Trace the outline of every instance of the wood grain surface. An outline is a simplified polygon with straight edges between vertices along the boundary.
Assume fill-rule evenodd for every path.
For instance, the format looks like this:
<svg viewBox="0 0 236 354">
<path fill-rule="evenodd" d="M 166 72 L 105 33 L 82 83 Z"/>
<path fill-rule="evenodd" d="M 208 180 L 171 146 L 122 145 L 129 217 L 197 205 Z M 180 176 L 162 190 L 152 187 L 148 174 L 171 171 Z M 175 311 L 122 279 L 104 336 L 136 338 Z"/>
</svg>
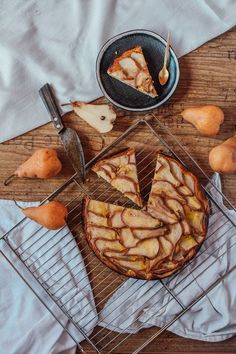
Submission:
<svg viewBox="0 0 236 354">
<path fill-rule="evenodd" d="M 236 117 L 236 28 L 211 41 L 200 48 L 180 59 L 180 68 L 181 76 L 179 85 L 175 94 L 165 105 L 154 111 L 164 124 L 173 132 L 210 176 L 211 172 L 208 165 L 208 154 L 211 148 L 232 135 L 235 131 Z M 28 133 L 4 143 L 0 145 L 0 198 L 7 199 L 14 199 L 26 201 L 34 201 L 43 199 L 69 177 L 73 174 L 73 170 L 68 161 L 60 141 L 53 127 L 50 123 Z M 63 169 L 59 177 L 48 180 L 36 180 L 16 179 L 7 187 L 2 186 L 4 179 L 14 171 L 16 167 L 34 152 L 38 148 L 48 146 L 56 148 L 63 163 Z M 218 353 L 227 354 L 236 352 L 236 337 L 220 343 L 207 343 L 193 340 L 185 339 L 166 331 L 141 352 L 146 354 L 157 353 L 169 354 Z M 116 109 L 118 117 L 113 131 L 108 134 L 100 135 L 72 113 L 66 115 L 65 120 L 66 124 L 73 127 L 78 131 L 85 150 L 86 161 L 88 161 L 129 127 L 131 123 L 142 116 L 141 114 L 127 112 Z M 216 137 L 208 138 L 200 136 L 191 125 L 183 121 L 179 113 L 185 108 L 192 106 L 200 106 L 207 104 L 219 105 L 225 112 L 225 121 L 220 132 Z M 135 343 L 135 347 L 156 332 L 155 327 L 132 336 L 125 346 L 114 351 L 116 354 L 130 353 Z M 223 191 L 236 206 L 236 175 L 230 176 L 223 176 Z M 73 190 L 68 189 L 67 193 L 63 193 L 63 201 L 68 202 L 73 196 Z M 84 349 L 91 353 L 88 345 L 84 342 Z M 96 102 L 107 102 L 103 97 Z M 140 137 L 145 144 L 146 136 Z"/>
</svg>

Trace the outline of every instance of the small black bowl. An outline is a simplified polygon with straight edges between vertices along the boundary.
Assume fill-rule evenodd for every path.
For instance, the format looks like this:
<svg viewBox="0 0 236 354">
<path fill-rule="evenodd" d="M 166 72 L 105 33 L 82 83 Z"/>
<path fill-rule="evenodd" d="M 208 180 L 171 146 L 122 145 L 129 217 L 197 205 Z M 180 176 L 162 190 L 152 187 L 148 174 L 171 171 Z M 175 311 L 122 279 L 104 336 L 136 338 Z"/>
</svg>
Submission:
<svg viewBox="0 0 236 354">
<path fill-rule="evenodd" d="M 158 74 L 163 65 L 164 56 L 166 45 L 166 41 L 159 35 L 153 32 L 145 30 L 133 30 L 119 34 L 107 41 L 98 54 L 96 65 L 96 74 L 99 85 L 105 97 L 113 104 L 120 108 L 131 111 L 145 111 L 153 109 L 161 105 L 171 97 L 177 86 L 179 79 L 179 67 L 178 60 L 172 48 L 170 48 L 168 63 L 168 68 L 170 75 L 167 84 L 163 86 L 160 85 L 158 79 Z M 114 59 L 127 50 L 136 46 L 141 46 L 151 75 L 154 81 L 154 85 L 159 96 L 155 98 L 152 98 L 120 82 L 116 79 L 111 77 L 107 74 L 108 67 L 113 63 Z"/>
</svg>

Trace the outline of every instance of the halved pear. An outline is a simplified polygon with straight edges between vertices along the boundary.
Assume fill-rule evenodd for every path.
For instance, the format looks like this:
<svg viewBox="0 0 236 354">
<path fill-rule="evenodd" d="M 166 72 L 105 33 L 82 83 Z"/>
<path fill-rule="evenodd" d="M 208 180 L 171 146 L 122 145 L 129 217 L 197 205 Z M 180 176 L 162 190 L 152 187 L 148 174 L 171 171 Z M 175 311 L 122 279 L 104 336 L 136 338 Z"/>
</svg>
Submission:
<svg viewBox="0 0 236 354">
<path fill-rule="evenodd" d="M 129 209 L 124 209 L 122 213 L 122 217 L 123 223 L 129 227 L 134 228 L 148 228 L 152 229 L 156 228 L 161 224 L 159 220 L 157 219 L 152 218 L 147 212 L 141 210 Z"/>
<path fill-rule="evenodd" d="M 153 239 L 149 239 L 141 241 L 136 245 L 138 246 L 129 249 L 126 254 L 128 255 L 139 256 L 143 256 L 152 259 L 157 256 L 159 249 L 159 243 L 157 239 L 155 238 L 151 238 Z"/>
</svg>

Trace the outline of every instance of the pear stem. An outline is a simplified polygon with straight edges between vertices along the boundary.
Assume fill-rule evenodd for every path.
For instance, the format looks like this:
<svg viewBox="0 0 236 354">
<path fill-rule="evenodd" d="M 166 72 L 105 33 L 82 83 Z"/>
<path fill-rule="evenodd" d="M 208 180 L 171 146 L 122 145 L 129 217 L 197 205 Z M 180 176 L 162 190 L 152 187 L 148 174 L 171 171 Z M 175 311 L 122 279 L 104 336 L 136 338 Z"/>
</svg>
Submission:
<svg viewBox="0 0 236 354">
<path fill-rule="evenodd" d="M 11 175 L 4 180 L 6 181 L 3 182 L 6 187 L 12 180 L 12 179 L 17 175 L 13 174 Z"/>
</svg>

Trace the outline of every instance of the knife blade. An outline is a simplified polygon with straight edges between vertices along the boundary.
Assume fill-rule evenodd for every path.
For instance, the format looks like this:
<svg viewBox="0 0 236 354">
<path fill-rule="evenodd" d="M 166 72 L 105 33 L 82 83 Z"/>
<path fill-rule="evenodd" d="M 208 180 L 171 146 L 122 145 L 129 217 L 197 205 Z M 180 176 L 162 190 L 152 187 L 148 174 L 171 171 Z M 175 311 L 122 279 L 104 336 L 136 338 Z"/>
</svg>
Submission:
<svg viewBox="0 0 236 354">
<path fill-rule="evenodd" d="M 74 129 L 66 127 L 64 125 L 62 118 L 63 117 L 59 106 L 57 103 L 55 96 L 49 84 L 47 83 L 39 90 L 39 94 L 51 117 L 51 121 L 52 121 L 60 137 L 67 155 L 78 177 L 77 179 L 79 183 L 84 183 L 85 179 L 85 161 L 83 149 L 80 139 L 77 133 Z"/>
</svg>

